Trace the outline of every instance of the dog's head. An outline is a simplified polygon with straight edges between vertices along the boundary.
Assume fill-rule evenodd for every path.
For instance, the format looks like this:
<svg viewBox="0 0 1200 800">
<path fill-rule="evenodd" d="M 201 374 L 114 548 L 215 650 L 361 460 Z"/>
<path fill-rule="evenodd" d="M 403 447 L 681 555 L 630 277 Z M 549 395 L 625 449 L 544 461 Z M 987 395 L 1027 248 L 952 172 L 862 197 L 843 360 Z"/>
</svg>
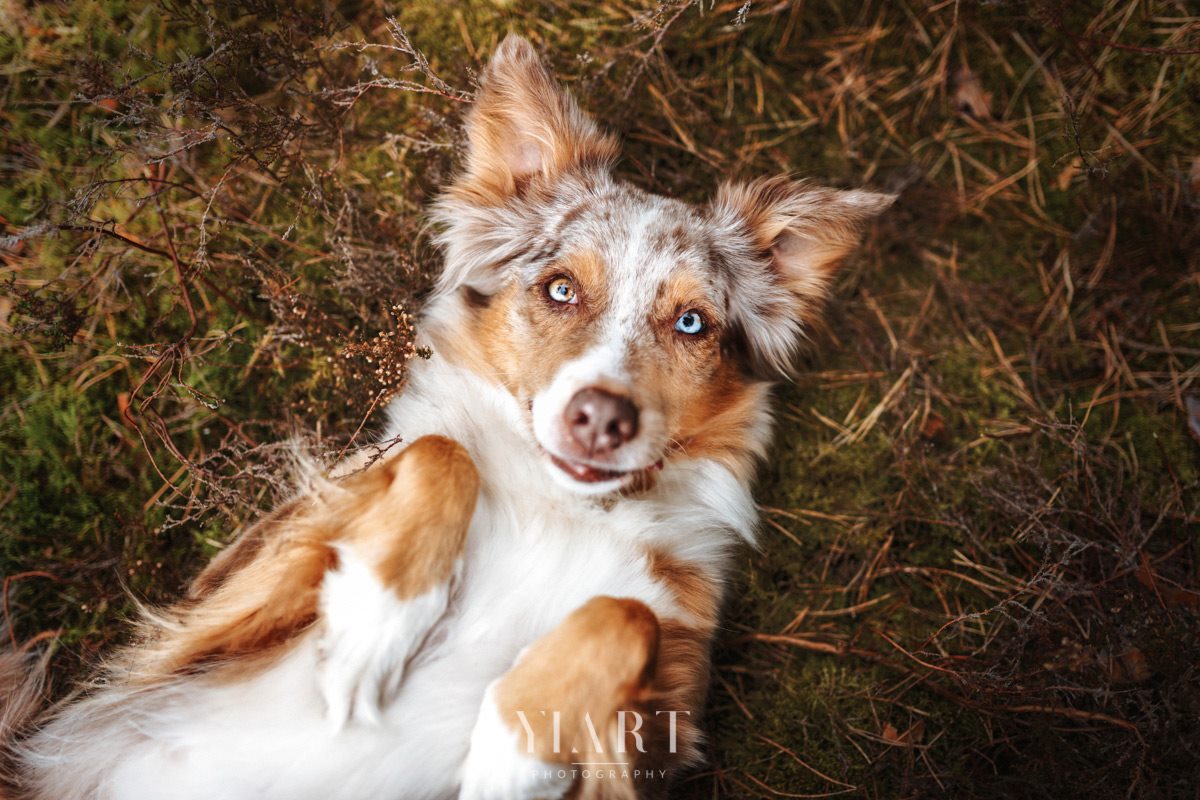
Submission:
<svg viewBox="0 0 1200 800">
<path fill-rule="evenodd" d="M 469 149 L 465 170 L 435 207 L 447 260 L 433 322 L 438 343 L 454 357 L 500 382 L 529 412 L 531 429 L 558 481 L 588 494 L 614 491 L 650 474 L 672 455 L 715 458 L 743 471 L 763 444 L 766 425 L 765 380 L 787 373 L 806 324 L 819 308 L 837 263 L 857 245 L 864 225 L 893 201 L 891 195 L 821 188 L 781 178 L 723 186 L 709 205 L 700 207 L 647 193 L 611 177 L 618 147 L 552 79 L 527 41 L 510 35 L 492 58 L 467 123 Z"/>
</svg>

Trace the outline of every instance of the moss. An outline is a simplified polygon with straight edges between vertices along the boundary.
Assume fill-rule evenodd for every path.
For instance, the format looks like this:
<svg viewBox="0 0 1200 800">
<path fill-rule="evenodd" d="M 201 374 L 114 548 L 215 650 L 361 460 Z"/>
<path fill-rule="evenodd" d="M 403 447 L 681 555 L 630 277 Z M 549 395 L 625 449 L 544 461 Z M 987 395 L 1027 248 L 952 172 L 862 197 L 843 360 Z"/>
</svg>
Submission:
<svg viewBox="0 0 1200 800">
<path fill-rule="evenodd" d="M 468 92 L 491 46 L 510 29 L 532 36 L 590 109 L 627 139 L 621 174 L 650 189 L 700 201 L 725 177 L 788 172 L 844 186 L 867 184 L 903 193 L 838 280 L 828 320 L 798 381 L 779 390 L 779 432 L 758 489 L 767 517 L 792 535 L 764 525 L 761 550 L 738 554 L 708 714 L 713 768 L 682 788 L 687 797 L 837 791 L 764 736 L 864 797 L 966 797 L 1185 796 L 1198 693 L 1194 690 L 1196 557 L 1200 456 L 1176 404 L 1200 348 L 1194 201 L 1180 180 L 1199 150 L 1194 56 L 1157 54 L 1177 13 L 1164 3 L 1118 4 L 1099 20 L 1085 4 L 864 4 L 822 0 L 805 4 L 626 8 L 609 4 L 404 3 L 396 17 L 440 77 Z M 0 24 L 0 58 L 7 76 L 0 111 L 0 235 L 41 223 L 108 223 L 159 253 L 68 230 L 27 237 L 4 255 L 0 355 L 0 573 L 40 572 L 8 587 L 19 639 L 62 627 L 70 671 L 120 635 L 129 595 L 164 598 L 280 490 L 279 442 L 298 431 L 320 431 L 319 446 L 336 452 L 349 441 L 382 389 L 346 349 L 397 327 L 392 308 L 413 308 L 439 264 L 423 233 L 421 209 L 457 165 L 462 104 L 437 94 L 372 89 L 348 106 L 320 93 L 379 75 L 429 81 L 396 50 L 327 49 L 329 41 L 393 43 L 379 4 L 87 2 L 13 5 Z M 140 398 L 165 420 L 183 461 L 121 419 L 121 401 L 167 355 Z M 969 65 L 992 96 L 993 120 L 966 120 L 954 109 L 954 70 Z M 1132 647 L 1144 654 L 1150 676 L 1133 682 L 1114 674 L 1110 657 Z M 1021 704 L 1105 714 L 1137 724 L 1138 734 L 1085 717 L 1012 712 Z M 753 638 L 786 632 L 847 648 L 840 656 Z M 871 430 L 848 441 L 820 417 L 856 425 L 888 397 Z M 203 135 L 219 119 L 218 134 L 158 163 L 190 131 Z M 1038 169 L 1001 192 L 994 188 L 1033 159 Z M 1157 97 L 1163 106 L 1147 127 L 1137 115 Z M 1139 149 L 1137 157 L 1113 142 L 1113 126 Z M 181 266 L 166 255 L 168 229 Z"/>
<path fill-rule="evenodd" d="M 102 382 L 82 391 L 63 376 L 63 358 L 44 361 L 37 369 L 7 353 L 0 354 L 0 393 L 10 399 L 0 411 L 0 466 L 6 501 L 0 508 L 0 526 L 8 532 L 0 540 L 0 575 L 35 573 L 15 584 L 10 601 L 22 611 L 19 621 L 23 631 L 60 630 L 65 646 L 93 648 L 119 632 L 111 622 L 132 610 L 130 597 L 164 598 L 172 596 L 180 586 L 180 567 L 195 555 L 185 538 L 155 533 L 163 511 L 143 504 L 156 490 L 154 474 L 138 442 L 118 422 L 117 399 Z"/>
</svg>

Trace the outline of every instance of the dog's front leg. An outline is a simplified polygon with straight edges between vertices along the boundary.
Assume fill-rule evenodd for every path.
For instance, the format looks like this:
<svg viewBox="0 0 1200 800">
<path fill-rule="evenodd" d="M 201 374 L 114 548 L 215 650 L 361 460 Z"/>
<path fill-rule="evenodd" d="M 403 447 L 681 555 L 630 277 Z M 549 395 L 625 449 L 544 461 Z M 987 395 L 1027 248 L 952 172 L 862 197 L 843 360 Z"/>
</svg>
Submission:
<svg viewBox="0 0 1200 800">
<path fill-rule="evenodd" d="M 320 687 L 326 701 L 330 721 L 338 729 L 348 721 L 378 722 L 380 708 L 397 690 L 409 660 L 446 609 L 452 585 L 459 570 L 463 548 L 479 490 L 479 475 L 463 447 L 444 437 L 428 436 L 418 440 L 393 460 L 372 469 L 389 470 L 384 497 L 364 497 L 361 513 L 352 513 L 345 528 L 332 545 L 336 553 L 337 565 L 326 573 L 320 591 Z"/>
<path fill-rule="evenodd" d="M 579 796 L 623 797 L 637 794 L 631 778 L 643 749 L 640 730 L 654 676 L 659 634 L 656 615 L 638 600 L 595 597 L 568 616 L 560 625 L 524 650 L 513 667 L 487 688 L 463 770 L 460 800 L 528 800 L 563 797 L 578 786 Z M 606 777 L 585 786 L 599 769 Z"/>
</svg>

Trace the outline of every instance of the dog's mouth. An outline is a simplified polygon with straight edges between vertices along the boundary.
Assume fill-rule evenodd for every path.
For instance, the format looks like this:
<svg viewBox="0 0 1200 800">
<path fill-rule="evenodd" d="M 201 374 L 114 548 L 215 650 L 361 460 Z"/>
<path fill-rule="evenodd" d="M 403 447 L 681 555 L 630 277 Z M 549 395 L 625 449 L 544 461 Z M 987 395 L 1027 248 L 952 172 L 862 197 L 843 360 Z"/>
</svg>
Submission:
<svg viewBox="0 0 1200 800">
<path fill-rule="evenodd" d="M 637 476 L 648 476 L 663 470 L 664 460 L 662 457 L 648 466 L 627 470 L 615 469 L 566 458 L 552 452 L 539 442 L 535 432 L 534 438 L 538 448 L 559 473 L 576 483 L 582 485 L 595 486 L 597 491 L 605 491 L 606 487 L 598 486 L 609 482 L 623 486 L 631 484 Z M 525 405 L 532 423 L 533 403 L 532 397 Z"/>
<path fill-rule="evenodd" d="M 547 452 L 550 460 L 555 466 L 572 479 L 581 483 L 599 483 L 623 480 L 639 473 L 655 472 L 662 469 L 664 463 L 661 459 L 649 467 L 627 471 L 608 469 L 584 463 L 571 461 Z"/>
</svg>

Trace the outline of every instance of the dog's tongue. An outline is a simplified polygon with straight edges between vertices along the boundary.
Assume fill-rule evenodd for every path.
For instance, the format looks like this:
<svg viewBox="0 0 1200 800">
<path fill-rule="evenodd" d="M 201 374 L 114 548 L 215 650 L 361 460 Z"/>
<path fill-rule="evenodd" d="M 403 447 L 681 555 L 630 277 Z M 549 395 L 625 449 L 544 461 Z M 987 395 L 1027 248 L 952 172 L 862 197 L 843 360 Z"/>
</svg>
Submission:
<svg viewBox="0 0 1200 800">
<path fill-rule="evenodd" d="M 569 474 L 575 479 L 582 482 L 598 482 L 616 479 L 628 474 L 620 471 L 607 470 L 587 465 L 567 461 L 554 456 L 550 456 L 555 464 Z M 663 468 L 663 461 L 660 460 L 644 471 L 648 472 L 657 472 Z"/>
<path fill-rule="evenodd" d="M 571 473 L 576 479 L 587 482 L 596 482 L 608 479 L 615 476 L 614 472 L 599 469 L 588 465 L 576 464 L 568 464 L 568 468 Z"/>
<path fill-rule="evenodd" d="M 598 468 L 583 464 L 576 463 L 553 457 L 555 464 L 576 479 L 582 482 L 599 482 L 620 477 L 623 473 Z"/>
</svg>

